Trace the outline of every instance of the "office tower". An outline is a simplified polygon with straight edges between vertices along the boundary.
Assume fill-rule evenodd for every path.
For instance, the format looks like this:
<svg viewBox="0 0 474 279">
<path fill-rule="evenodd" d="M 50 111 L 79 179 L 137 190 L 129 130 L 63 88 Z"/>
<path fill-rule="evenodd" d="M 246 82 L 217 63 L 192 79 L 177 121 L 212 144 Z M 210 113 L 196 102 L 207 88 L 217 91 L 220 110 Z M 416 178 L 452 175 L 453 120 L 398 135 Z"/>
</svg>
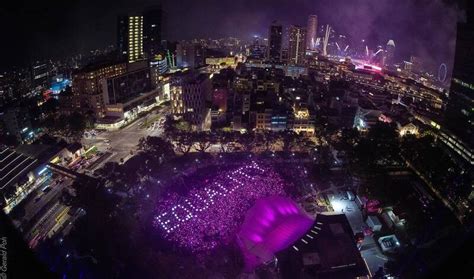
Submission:
<svg viewBox="0 0 474 279">
<path fill-rule="evenodd" d="M 295 65 L 300 65 L 304 63 L 305 54 L 306 48 L 306 29 L 300 26 L 291 25 L 289 29 L 289 45 L 288 43 L 289 51 L 289 63 Z"/>
<path fill-rule="evenodd" d="M 129 102 L 146 93 L 151 91 L 152 87 L 150 70 L 147 66 L 139 69 L 105 79 L 101 80 L 102 94 L 105 104 L 108 105 L 125 104 L 129 105 Z"/>
<path fill-rule="evenodd" d="M 49 68 L 47 64 L 38 62 L 32 66 L 32 82 L 33 86 L 37 87 L 38 86 L 44 86 L 48 85 L 49 79 Z"/>
<path fill-rule="evenodd" d="M 451 85 L 448 102 L 445 115 L 445 120 L 447 128 L 471 150 L 474 144 L 474 56 L 474 18 L 470 17 L 467 23 L 459 23 L 457 33 L 455 60 L 454 65 Z"/>
<path fill-rule="evenodd" d="M 117 48 L 118 52 L 121 57 L 127 57 L 128 49 L 128 16 L 123 16 L 123 15 L 118 17 L 117 26 Z"/>
<path fill-rule="evenodd" d="M 73 74 L 72 80 L 73 104 L 72 110 L 81 111 L 84 113 L 92 113 L 97 118 L 103 117 L 105 113 L 105 105 L 102 92 L 101 83 L 102 80 L 124 74 L 127 70 L 127 64 L 111 61 L 105 61 L 87 65 Z"/>
<path fill-rule="evenodd" d="M 388 66 L 392 66 L 394 62 L 395 50 L 396 49 L 394 40 L 389 40 L 386 47 L 386 54 L 385 65 Z"/>
<path fill-rule="evenodd" d="M 172 114 L 181 116 L 192 125 L 200 129 L 205 121 L 207 111 L 206 106 L 206 100 L 211 99 L 212 83 L 208 76 L 204 74 L 195 75 L 194 72 L 183 76 L 176 76 L 171 86 L 171 106 Z"/>
<path fill-rule="evenodd" d="M 146 10 L 143 14 L 143 45 L 145 54 L 149 58 L 153 58 L 158 55 L 161 48 L 162 32 L 162 21 L 163 13 L 161 7 L 157 7 Z"/>
<path fill-rule="evenodd" d="M 178 67 L 197 68 L 204 65 L 204 53 L 203 49 L 201 45 L 196 43 L 181 42 L 177 45 L 176 54 L 176 63 Z"/>
<path fill-rule="evenodd" d="M 134 15 L 130 16 L 120 16 L 118 19 L 118 38 L 117 47 L 120 55 L 127 58 L 128 62 L 131 63 L 140 60 L 144 58 L 143 33 L 143 16 L 139 15 Z"/>
<path fill-rule="evenodd" d="M 3 124 L 4 129 L 6 133 L 4 134 L 15 136 L 18 142 L 22 143 L 33 138 L 34 134 L 30 120 L 30 114 L 26 108 L 18 107 L 10 107 L 4 111 L 0 111 L 0 124 Z"/>
<path fill-rule="evenodd" d="M 129 30 L 128 47 L 129 51 L 128 60 L 130 63 L 142 59 L 144 54 L 143 47 L 143 16 L 130 16 L 128 22 L 128 27 L 129 25 L 128 32 Z"/>
<path fill-rule="evenodd" d="M 268 43 L 267 60 L 271 62 L 276 63 L 281 62 L 282 54 L 282 44 L 283 30 L 282 25 L 278 25 L 276 22 L 273 22 L 269 30 Z"/>
<path fill-rule="evenodd" d="M 160 81 L 162 77 L 162 75 L 166 73 L 168 71 L 169 67 L 167 59 L 163 54 L 156 54 L 153 59 L 151 59 L 149 63 L 152 82 L 153 88 L 155 88 L 159 87 Z"/>
<path fill-rule="evenodd" d="M 306 48 L 310 50 L 316 50 L 317 33 L 318 27 L 318 19 L 317 15 L 310 15 L 308 19 L 307 34 L 307 43 Z"/>
<path fill-rule="evenodd" d="M 423 65 L 422 61 L 419 57 L 415 56 L 411 56 L 410 59 L 410 63 L 412 64 L 411 71 L 415 73 L 419 73 L 422 72 L 423 69 Z"/>
</svg>

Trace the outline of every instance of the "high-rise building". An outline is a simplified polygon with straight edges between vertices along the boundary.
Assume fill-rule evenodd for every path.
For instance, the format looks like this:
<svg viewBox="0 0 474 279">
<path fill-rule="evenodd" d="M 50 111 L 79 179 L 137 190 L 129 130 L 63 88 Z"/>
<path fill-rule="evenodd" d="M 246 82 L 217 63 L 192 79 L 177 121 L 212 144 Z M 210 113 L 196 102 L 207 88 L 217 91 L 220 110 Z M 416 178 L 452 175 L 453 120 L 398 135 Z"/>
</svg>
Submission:
<svg viewBox="0 0 474 279">
<path fill-rule="evenodd" d="M 423 64 L 421 58 L 420 58 L 416 56 L 411 56 L 410 59 L 410 63 L 412 64 L 411 69 L 412 72 L 417 73 L 421 73 L 423 70 Z"/>
<path fill-rule="evenodd" d="M 202 129 L 205 124 L 206 119 L 210 111 L 206 107 L 206 100 L 211 100 L 212 83 L 207 74 L 196 75 L 193 73 L 182 76 L 176 76 L 174 81 L 172 81 L 171 88 L 171 108 L 173 114 L 181 116 L 193 126 L 198 129 Z"/>
<path fill-rule="evenodd" d="M 144 20 L 142 15 L 133 15 L 129 16 L 120 16 L 118 19 L 118 38 L 117 47 L 120 55 L 126 57 L 130 63 L 140 60 L 144 58 L 143 29 L 143 22 Z"/>
<path fill-rule="evenodd" d="M 33 138 L 34 134 L 30 120 L 30 116 L 27 109 L 20 107 L 12 107 L 0 112 L 0 123 L 3 124 L 6 133 L 4 134 L 15 136 L 18 142 L 24 142 Z"/>
<path fill-rule="evenodd" d="M 268 53 L 267 52 L 267 47 L 263 41 L 262 43 L 263 39 L 261 37 L 255 36 L 252 44 L 250 45 L 249 50 L 249 59 L 262 59 L 262 60 L 266 58 Z"/>
<path fill-rule="evenodd" d="M 394 40 L 389 40 L 386 47 L 386 53 L 385 66 L 392 66 L 395 61 L 394 62 L 395 54 L 395 44 Z"/>
<path fill-rule="evenodd" d="M 445 114 L 445 123 L 450 132 L 451 132 L 467 146 L 464 150 L 468 149 L 472 151 L 474 144 L 474 18 L 470 17 L 467 23 L 459 23 L 457 33 L 455 60 L 454 65 L 451 85 L 448 102 Z M 471 152 L 471 154 L 471 164 L 473 159 Z"/>
<path fill-rule="evenodd" d="M 289 50 L 288 59 L 289 57 L 289 64 L 298 65 L 303 64 L 305 60 L 306 42 L 306 29 L 300 26 L 291 25 L 289 29 L 289 42 L 288 46 Z"/>
<path fill-rule="evenodd" d="M 177 47 L 176 63 L 178 67 L 182 67 L 197 68 L 204 65 L 204 56 L 203 49 L 201 45 L 196 43 L 180 42 Z"/>
<path fill-rule="evenodd" d="M 126 57 L 128 52 L 128 16 L 127 16 L 122 15 L 117 18 L 117 48 L 118 54 L 122 57 Z"/>
<path fill-rule="evenodd" d="M 48 84 L 49 80 L 49 73 L 48 64 L 44 63 L 36 62 L 32 67 L 32 82 L 33 86 L 45 86 Z"/>
<path fill-rule="evenodd" d="M 308 19 L 307 34 L 307 43 L 306 48 L 310 50 L 316 50 L 317 33 L 318 27 L 318 19 L 317 15 L 310 15 Z"/>
<path fill-rule="evenodd" d="M 163 13 L 161 7 L 156 7 L 146 10 L 143 14 L 143 43 L 144 51 L 148 58 L 154 58 L 154 56 L 158 54 L 161 48 L 162 32 L 162 23 Z"/>
<path fill-rule="evenodd" d="M 167 60 L 165 56 L 161 54 L 159 54 L 154 56 L 154 58 L 150 60 L 149 64 L 150 68 L 151 76 L 153 88 L 157 88 L 159 86 L 160 80 L 163 74 L 167 72 L 169 68 Z"/>
<path fill-rule="evenodd" d="M 267 59 L 269 61 L 275 63 L 281 62 L 282 56 L 282 44 L 283 30 L 282 25 L 280 25 L 275 22 L 273 22 L 269 30 L 268 42 Z"/>
<path fill-rule="evenodd" d="M 72 106 L 74 106 L 71 111 L 78 110 L 84 113 L 92 113 L 97 118 L 103 117 L 105 114 L 105 104 L 102 92 L 101 83 L 102 80 L 124 74 L 127 70 L 127 64 L 123 63 L 106 61 L 104 62 L 96 63 L 88 65 L 73 74 L 72 81 L 72 89 L 73 95 Z"/>
<path fill-rule="evenodd" d="M 133 71 L 127 71 L 126 73 L 101 80 L 102 92 L 103 98 L 106 105 L 114 105 L 120 103 L 125 104 L 139 96 L 151 91 L 152 88 L 150 69 L 146 66 Z"/>
</svg>

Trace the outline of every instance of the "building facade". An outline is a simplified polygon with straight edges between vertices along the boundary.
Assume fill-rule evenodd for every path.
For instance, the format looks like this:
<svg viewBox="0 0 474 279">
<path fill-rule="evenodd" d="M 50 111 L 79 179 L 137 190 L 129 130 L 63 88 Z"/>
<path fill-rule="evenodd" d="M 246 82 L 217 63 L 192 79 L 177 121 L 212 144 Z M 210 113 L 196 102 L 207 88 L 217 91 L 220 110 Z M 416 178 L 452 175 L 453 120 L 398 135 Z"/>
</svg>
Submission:
<svg viewBox="0 0 474 279">
<path fill-rule="evenodd" d="M 117 47 L 121 56 L 127 57 L 128 62 L 132 63 L 133 62 L 141 60 L 145 58 L 144 49 L 144 19 L 143 15 L 131 15 L 129 16 L 120 16 L 118 19 L 118 37 Z"/>
<path fill-rule="evenodd" d="M 163 28 L 162 24 L 163 22 L 163 12 L 160 6 L 146 10 L 143 14 L 143 45 L 145 54 L 148 58 L 152 58 L 159 54 L 161 49 L 162 32 Z"/>
<path fill-rule="evenodd" d="M 176 66 L 184 68 L 197 68 L 204 65 L 204 55 L 202 46 L 199 44 L 185 42 L 181 42 L 177 45 L 176 54 Z"/>
<path fill-rule="evenodd" d="M 39 86 L 43 86 L 44 87 L 48 85 L 50 76 L 48 64 L 44 63 L 35 63 L 32 67 L 32 85 L 35 87 Z"/>
<path fill-rule="evenodd" d="M 156 55 L 155 55 L 153 59 L 151 59 L 149 63 L 152 83 L 153 88 L 157 88 L 159 85 L 161 81 L 163 75 L 167 72 L 169 68 L 167 60 L 164 55 L 160 54 Z"/>
<path fill-rule="evenodd" d="M 277 63 L 281 62 L 282 58 L 282 47 L 283 33 L 283 29 L 282 25 L 278 25 L 275 21 L 270 27 L 269 32 L 268 39 L 267 60 L 272 63 Z"/>
<path fill-rule="evenodd" d="M 394 64 L 395 54 L 395 50 L 396 48 L 394 40 L 389 40 L 386 47 L 386 51 L 385 66 L 391 66 Z"/>
<path fill-rule="evenodd" d="M 473 18 L 469 18 L 469 23 L 461 23 L 458 25 L 455 60 L 453 71 L 452 80 L 447 107 L 445 114 L 445 122 L 447 129 L 468 146 L 471 150 L 474 145 L 474 27 Z"/>
<path fill-rule="evenodd" d="M 110 78 L 124 74 L 127 70 L 127 64 L 123 62 L 104 62 L 106 63 L 92 64 L 87 66 L 73 74 L 72 88 L 73 96 L 73 109 L 78 110 L 84 113 L 91 113 L 97 118 L 102 118 L 105 114 L 105 104 L 102 92 L 101 81 L 105 79 Z"/>
<path fill-rule="evenodd" d="M 3 124 L 5 134 L 14 136 L 18 142 L 25 142 L 34 138 L 35 134 L 33 130 L 31 125 L 30 116 L 28 112 L 25 108 L 17 107 L 13 107 L 0 112 L 0 124 Z"/>
<path fill-rule="evenodd" d="M 307 33 L 306 48 L 313 51 L 316 50 L 317 44 L 316 46 L 317 38 L 318 23 L 318 19 L 317 15 L 310 15 L 308 19 Z"/>
<path fill-rule="evenodd" d="M 208 114 L 210 112 L 206 105 L 206 100 L 210 100 L 211 96 L 212 84 L 208 76 L 208 75 L 203 74 L 196 76 L 194 74 L 190 74 L 184 77 L 180 77 L 173 81 L 170 89 L 171 91 L 171 105 L 172 113 L 177 116 L 181 116 L 196 129 L 202 129 Z"/>
<path fill-rule="evenodd" d="M 101 81 L 103 87 L 102 90 L 105 104 L 107 105 L 111 104 L 111 105 L 119 103 L 125 103 L 139 95 L 151 91 L 152 88 L 150 71 L 148 67 L 138 70 L 129 72 L 116 76 L 105 79 Z"/>
<path fill-rule="evenodd" d="M 291 25 L 289 29 L 289 33 L 288 56 L 289 64 L 297 65 L 301 65 L 305 63 L 306 40 L 306 29 L 300 26 Z"/>
</svg>

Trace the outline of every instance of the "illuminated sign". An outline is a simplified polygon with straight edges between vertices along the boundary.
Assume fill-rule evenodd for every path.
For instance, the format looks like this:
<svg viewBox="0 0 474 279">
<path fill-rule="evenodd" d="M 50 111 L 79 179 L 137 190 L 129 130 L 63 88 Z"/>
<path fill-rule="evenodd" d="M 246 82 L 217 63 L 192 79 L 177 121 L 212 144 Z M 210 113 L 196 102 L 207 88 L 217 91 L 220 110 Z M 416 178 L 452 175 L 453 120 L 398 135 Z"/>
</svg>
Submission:
<svg viewBox="0 0 474 279">
<path fill-rule="evenodd" d="M 222 199 L 246 185 L 237 177 L 243 176 L 244 178 L 252 180 L 253 178 L 249 176 L 247 172 L 250 170 L 257 171 L 257 173 L 264 174 L 264 169 L 260 168 L 254 161 L 248 166 L 242 167 L 228 174 L 227 177 L 232 183 L 226 186 L 222 185 L 218 182 L 216 182 L 185 199 L 183 203 L 175 205 L 167 211 L 162 213 L 156 217 L 157 223 L 168 233 L 173 231 L 191 219 L 196 217 L 199 213 L 204 211 L 214 204 L 217 199 Z"/>
<path fill-rule="evenodd" d="M 157 214 L 153 219 L 154 226 L 158 228 L 163 232 L 166 239 L 174 242 L 179 246 L 195 251 L 208 251 L 222 244 L 228 244 L 235 240 L 235 236 L 246 213 L 255 202 L 262 198 L 272 196 L 286 196 L 284 189 L 284 180 L 270 168 L 259 165 L 255 162 L 250 162 L 245 165 L 233 170 L 223 171 L 210 181 L 206 179 L 203 185 L 185 185 L 191 190 L 183 197 L 177 192 L 170 192 L 166 199 L 161 199 L 157 209 Z"/>
<path fill-rule="evenodd" d="M 432 120 L 430 124 L 434 127 L 434 128 L 439 129 L 442 127 L 437 123 L 433 121 Z"/>
<path fill-rule="evenodd" d="M 37 173 L 39 174 L 37 175 L 42 175 L 43 173 L 47 171 L 47 169 L 49 168 L 45 167 Z"/>
<path fill-rule="evenodd" d="M 108 107 L 107 110 L 107 111 L 112 112 L 121 112 L 124 110 L 121 108 Z"/>
</svg>

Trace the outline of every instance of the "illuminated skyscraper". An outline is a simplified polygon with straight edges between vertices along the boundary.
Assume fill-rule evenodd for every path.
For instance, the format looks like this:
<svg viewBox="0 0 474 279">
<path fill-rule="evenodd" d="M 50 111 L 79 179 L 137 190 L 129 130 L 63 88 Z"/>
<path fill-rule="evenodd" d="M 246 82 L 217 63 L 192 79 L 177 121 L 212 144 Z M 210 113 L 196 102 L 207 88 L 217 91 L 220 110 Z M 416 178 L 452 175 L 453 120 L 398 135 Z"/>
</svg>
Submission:
<svg viewBox="0 0 474 279">
<path fill-rule="evenodd" d="M 271 62 L 272 62 L 276 63 L 281 61 L 282 55 L 282 44 L 283 30 L 281 25 L 279 25 L 275 22 L 273 22 L 269 29 L 268 44 L 267 59 Z"/>
<path fill-rule="evenodd" d="M 289 40 L 288 49 L 289 47 L 288 53 L 289 63 L 295 65 L 300 65 L 304 63 L 305 54 L 306 48 L 306 29 L 300 26 L 291 25 L 289 29 Z"/>
<path fill-rule="evenodd" d="M 144 58 L 143 33 L 143 16 L 139 15 L 134 15 L 132 16 L 120 16 L 118 20 L 118 45 L 119 55 L 127 57 L 128 62 L 134 62 L 140 60 Z"/>
<path fill-rule="evenodd" d="M 134 62 L 144 58 L 143 39 L 143 16 L 130 16 L 128 20 L 129 27 L 128 30 L 129 34 L 128 41 L 128 47 L 129 51 L 128 56 L 128 62 Z"/>
<path fill-rule="evenodd" d="M 316 50 L 317 33 L 318 27 L 318 19 L 317 15 L 310 15 L 308 19 L 307 34 L 307 41 L 306 48 L 310 50 Z"/>
<path fill-rule="evenodd" d="M 386 47 L 386 54 L 385 65 L 388 66 L 392 66 L 394 62 L 395 50 L 396 49 L 394 40 L 389 40 Z"/>
</svg>

